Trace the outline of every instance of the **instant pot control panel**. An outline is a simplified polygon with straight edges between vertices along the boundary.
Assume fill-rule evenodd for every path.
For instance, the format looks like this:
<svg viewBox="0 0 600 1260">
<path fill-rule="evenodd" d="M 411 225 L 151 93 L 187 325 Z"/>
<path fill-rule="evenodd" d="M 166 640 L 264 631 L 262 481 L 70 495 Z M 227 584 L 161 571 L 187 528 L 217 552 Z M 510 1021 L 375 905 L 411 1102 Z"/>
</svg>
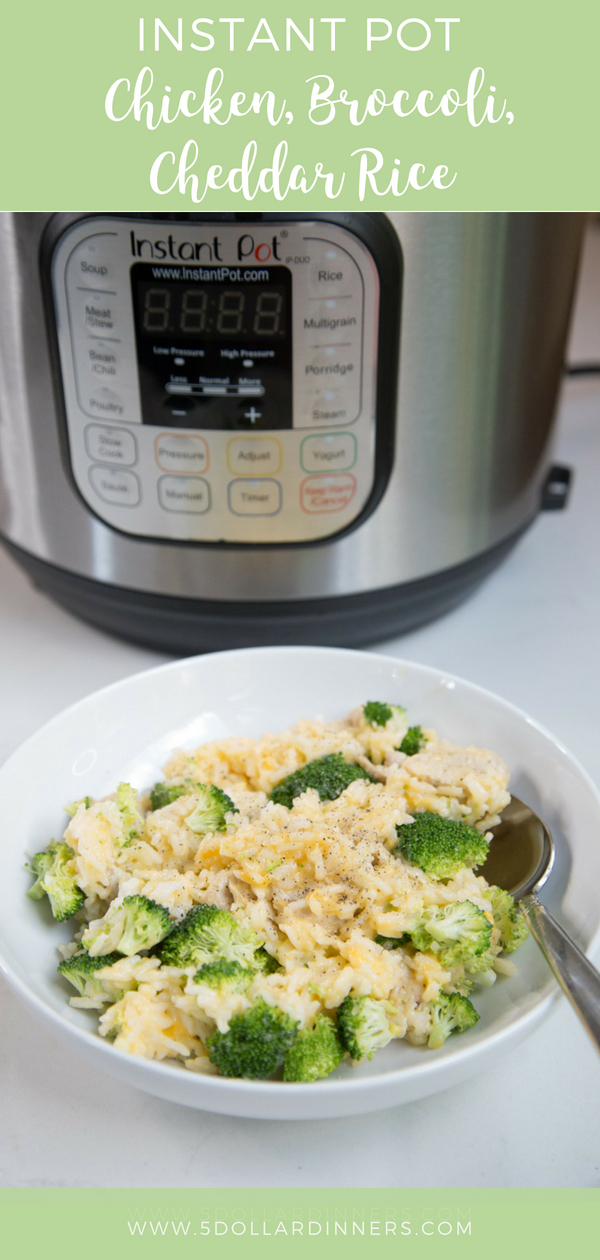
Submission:
<svg viewBox="0 0 600 1260">
<path fill-rule="evenodd" d="M 215 543 L 297 543 L 315 541 L 350 527 L 372 499 L 382 432 L 395 425 L 392 386 L 389 416 L 378 415 L 378 376 L 380 372 L 380 272 L 371 248 L 354 232 L 329 220 L 175 221 L 113 216 L 81 217 L 58 236 L 50 255 L 50 276 L 70 464 L 79 493 L 97 516 L 120 531 L 148 538 Z M 400 303 L 399 282 L 391 301 Z"/>
</svg>

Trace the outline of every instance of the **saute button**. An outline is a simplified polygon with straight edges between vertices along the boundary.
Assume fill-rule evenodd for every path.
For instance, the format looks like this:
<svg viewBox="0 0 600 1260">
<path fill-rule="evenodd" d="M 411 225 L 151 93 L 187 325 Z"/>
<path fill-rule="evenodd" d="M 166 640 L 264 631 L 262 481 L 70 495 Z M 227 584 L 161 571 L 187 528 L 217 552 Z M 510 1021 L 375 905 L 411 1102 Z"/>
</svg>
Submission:
<svg viewBox="0 0 600 1260">
<path fill-rule="evenodd" d="M 344 509 L 351 501 L 355 494 L 357 485 L 355 477 L 349 473 L 344 474 L 330 475 L 323 474 L 305 478 L 300 487 L 300 499 L 302 510 L 310 514 L 321 514 L 338 512 Z"/>
<path fill-rule="evenodd" d="M 100 498 L 109 503 L 127 507 L 133 507 L 138 505 L 141 497 L 139 480 L 134 473 L 95 465 L 89 470 L 89 479 L 94 489 Z"/>
<path fill-rule="evenodd" d="M 161 507 L 168 511 L 180 513 L 204 514 L 210 509 L 211 503 L 210 487 L 204 479 L 199 477 L 163 476 L 158 483 L 158 497 Z"/>
<path fill-rule="evenodd" d="M 282 502 L 282 489 L 280 483 L 274 480 L 261 478 L 253 479 L 244 479 L 233 480 L 228 487 L 228 496 L 229 508 L 234 514 L 242 516 L 271 516 L 276 514 L 280 511 Z"/>
<path fill-rule="evenodd" d="M 165 433 L 159 435 L 155 440 L 155 457 L 157 465 L 166 471 L 175 471 L 181 473 L 202 473 L 208 469 L 209 463 L 207 442 L 201 437 L 193 435 L 178 435 Z"/>
<path fill-rule="evenodd" d="M 350 433 L 339 433 L 305 437 L 301 443 L 300 454 L 301 465 L 305 472 L 345 471 L 353 467 L 356 461 L 357 449 L 357 442 L 355 436 Z"/>
<path fill-rule="evenodd" d="M 107 463 L 123 465 L 135 465 L 137 454 L 135 439 L 128 431 L 110 426 L 88 425 L 85 431 L 85 440 L 86 448 L 91 459 Z"/>
<path fill-rule="evenodd" d="M 240 439 L 236 438 L 229 441 L 227 445 L 227 464 L 230 472 L 240 475 L 255 477 L 257 473 L 276 473 L 281 469 L 282 455 L 280 442 L 276 439 L 266 438 L 256 438 Z"/>
</svg>

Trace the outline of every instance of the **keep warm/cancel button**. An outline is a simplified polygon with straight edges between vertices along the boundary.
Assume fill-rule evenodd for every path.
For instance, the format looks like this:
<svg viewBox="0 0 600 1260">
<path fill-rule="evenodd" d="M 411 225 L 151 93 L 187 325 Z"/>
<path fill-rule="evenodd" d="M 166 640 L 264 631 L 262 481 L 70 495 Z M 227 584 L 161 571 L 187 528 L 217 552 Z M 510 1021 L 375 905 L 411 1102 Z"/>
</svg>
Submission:
<svg viewBox="0 0 600 1260">
<path fill-rule="evenodd" d="M 201 514 L 207 512 L 211 506 L 210 487 L 204 479 L 199 477 L 171 476 L 164 476 L 159 479 L 158 486 L 158 499 L 162 508 L 170 512 Z"/>
<path fill-rule="evenodd" d="M 351 501 L 355 495 L 357 484 L 355 477 L 350 473 L 334 475 L 321 474 L 305 478 L 300 487 L 300 499 L 302 510 L 307 513 L 314 514 L 334 513 L 343 510 Z"/>
</svg>

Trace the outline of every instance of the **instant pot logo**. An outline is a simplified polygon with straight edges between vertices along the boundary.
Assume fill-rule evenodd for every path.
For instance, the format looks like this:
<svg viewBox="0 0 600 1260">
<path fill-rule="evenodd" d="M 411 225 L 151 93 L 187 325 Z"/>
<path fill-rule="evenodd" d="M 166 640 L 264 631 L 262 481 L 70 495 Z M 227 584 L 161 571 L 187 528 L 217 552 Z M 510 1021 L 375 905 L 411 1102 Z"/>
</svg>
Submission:
<svg viewBox="0 0 600 1260">
<path fill-rule="evenodd" d="M 137 259 L 162 260 L 168 258 L 180 261 L 223 261 L 221 251 L 223 246 L 217 235 L 206 241 L 178 241 L 171 233 L 164 239 L 139 238 L 133 230 L 130 233 L 131 254 Z M 265 262 L 271 259 L 280 260 L 279 246 L 280 242 L 276 234 L 267 241 L 256 239 L 252 234 L 244 233 L 237 240 L 237 260 L 242 261 L 251 258 L 259 262 Z"/>
</svg>

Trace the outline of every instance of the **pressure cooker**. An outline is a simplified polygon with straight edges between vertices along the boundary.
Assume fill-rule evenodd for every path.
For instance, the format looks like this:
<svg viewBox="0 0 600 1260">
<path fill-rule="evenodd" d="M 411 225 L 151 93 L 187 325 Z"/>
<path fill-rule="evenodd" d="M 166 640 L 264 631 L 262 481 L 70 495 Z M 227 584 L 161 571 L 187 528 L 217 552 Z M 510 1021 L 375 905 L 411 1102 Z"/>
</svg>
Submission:
<svg viewBox="0 0 600 1260">
<path fill-rule="evenodd" d="M 4 213 L 0 222 L 0 537 L 39 588 L 78 616 L 122 637 L 175 653 L 275 642 L 362 644 L 404 631 L 456 605 L 507 553 L 538 513 L 550 471 L 552 428 L 584 219 L 581 215 L 542 213 L 400 213 L 244 214 Z"/>
</svg>

